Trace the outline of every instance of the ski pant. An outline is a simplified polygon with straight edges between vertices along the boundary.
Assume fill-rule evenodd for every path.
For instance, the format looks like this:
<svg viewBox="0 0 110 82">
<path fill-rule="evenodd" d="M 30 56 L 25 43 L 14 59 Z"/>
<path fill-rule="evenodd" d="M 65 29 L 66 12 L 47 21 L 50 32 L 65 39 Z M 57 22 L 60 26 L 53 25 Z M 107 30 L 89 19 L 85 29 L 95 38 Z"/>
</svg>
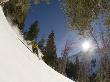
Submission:
<svg viewBox="0 0 110 82">
<path fill-rule="evenodd" d="M 38 56 L 38 49 L 36 48 L 32 48 L 34 54 L 35 52 Z"/>
</svg>

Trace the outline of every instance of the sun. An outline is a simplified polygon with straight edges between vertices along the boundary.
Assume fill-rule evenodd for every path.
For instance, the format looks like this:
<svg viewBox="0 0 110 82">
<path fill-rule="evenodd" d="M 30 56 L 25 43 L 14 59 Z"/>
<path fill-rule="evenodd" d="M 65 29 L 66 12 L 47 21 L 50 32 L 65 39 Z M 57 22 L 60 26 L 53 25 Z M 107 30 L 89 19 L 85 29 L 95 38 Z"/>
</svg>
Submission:
<svg viewBox="0 0 110 82">
<path fill-rule="evenodd" d="M 82 48 L 84 52 L 87 52 L 89 49 L 90 51 L 91 45 L 90 41 L 84 41 L 82 44 Z"/>
</svg>

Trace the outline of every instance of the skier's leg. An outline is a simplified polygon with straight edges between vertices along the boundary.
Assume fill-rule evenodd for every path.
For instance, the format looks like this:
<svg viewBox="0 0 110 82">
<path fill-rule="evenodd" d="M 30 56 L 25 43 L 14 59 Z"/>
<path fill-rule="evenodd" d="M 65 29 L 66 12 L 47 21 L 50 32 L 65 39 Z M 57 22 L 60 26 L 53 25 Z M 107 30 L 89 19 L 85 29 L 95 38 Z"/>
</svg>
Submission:
<svg viewBox="0 0 110 82">
<path fill-rule="evenodd" d="M 38 52 L 38 49 L 36 47 L 36 53 L 38 58 L 40 59 L 40 56 Z"/>
<path fill-rule="evenodd" d="M 32 48 L 33 53 L 34 52 L 34 48 Z"/>
<path fill-rule="evenodd" d="M 37 52 L 36 51 L 35 47 L 34 49 L 33 47 L 33 53 Z"/>
<path fill-rule="evenodd" d="M 38 49 L 36 47 L 36 53 L 38 57 Z"/>
</svg>

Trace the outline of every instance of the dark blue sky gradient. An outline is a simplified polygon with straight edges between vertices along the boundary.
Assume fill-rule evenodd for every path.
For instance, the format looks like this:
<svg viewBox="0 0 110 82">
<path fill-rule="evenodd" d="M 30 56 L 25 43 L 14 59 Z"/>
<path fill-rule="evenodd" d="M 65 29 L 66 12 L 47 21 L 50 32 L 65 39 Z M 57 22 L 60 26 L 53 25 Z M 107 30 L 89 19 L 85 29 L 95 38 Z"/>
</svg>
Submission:
<svg viewBox="0 0 110 82">
<path fill-rule="evenodd" d="M 57 0 L 51 0 L 50 4 L 48 5 L 44 2 L 40 3 L 42 4 L 35 5 L 32 1 L 31 4 L 32 6 L 30 7 L 27 17 L 25 21 L 25 27 L 24 31 L 28 31 L 31 24 L 36 20 L 38 20 L 39 24 L 40 31 L 39 36 L 39 37 L 43 36 L 47 38 L 48 35 L 51 31 L 52 29 L 55 33 L 56 39 L 57 51 L 59 55 L 61 52 L 61 48 L 63 48 L 65 44 L 65 41 L 70 39 L 71 40 L 77 39 L 75 37 L 76 35 L 72 32 L 69 31 L 65 26 L 66 26 L 65 19 L 63 13 L 60 8 L 59 5 L 59 1 Z"/>
</svg>

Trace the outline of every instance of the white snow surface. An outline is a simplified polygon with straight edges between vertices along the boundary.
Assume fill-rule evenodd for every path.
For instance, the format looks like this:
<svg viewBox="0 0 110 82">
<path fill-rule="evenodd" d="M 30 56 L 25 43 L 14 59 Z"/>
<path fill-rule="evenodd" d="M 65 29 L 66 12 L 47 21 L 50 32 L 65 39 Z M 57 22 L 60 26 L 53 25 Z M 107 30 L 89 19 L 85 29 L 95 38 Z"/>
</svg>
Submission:
<svg viewBox="0 0 110 82">
<path fill-rule="evenodd" d="M 25 47 L 22 42 L 19 41 L 18 36 L 12 28 L 10 24 L 8 23 L 2 10 L 2 8 L 0 5 L 0 82 L 73 82 L 73 81 L 62 75 L 54 70 L 46 64 L 41 60 L 39 60 L 39 58 Z M 39 54 L 41 54 L 40 52 Z"/>
</svg>

